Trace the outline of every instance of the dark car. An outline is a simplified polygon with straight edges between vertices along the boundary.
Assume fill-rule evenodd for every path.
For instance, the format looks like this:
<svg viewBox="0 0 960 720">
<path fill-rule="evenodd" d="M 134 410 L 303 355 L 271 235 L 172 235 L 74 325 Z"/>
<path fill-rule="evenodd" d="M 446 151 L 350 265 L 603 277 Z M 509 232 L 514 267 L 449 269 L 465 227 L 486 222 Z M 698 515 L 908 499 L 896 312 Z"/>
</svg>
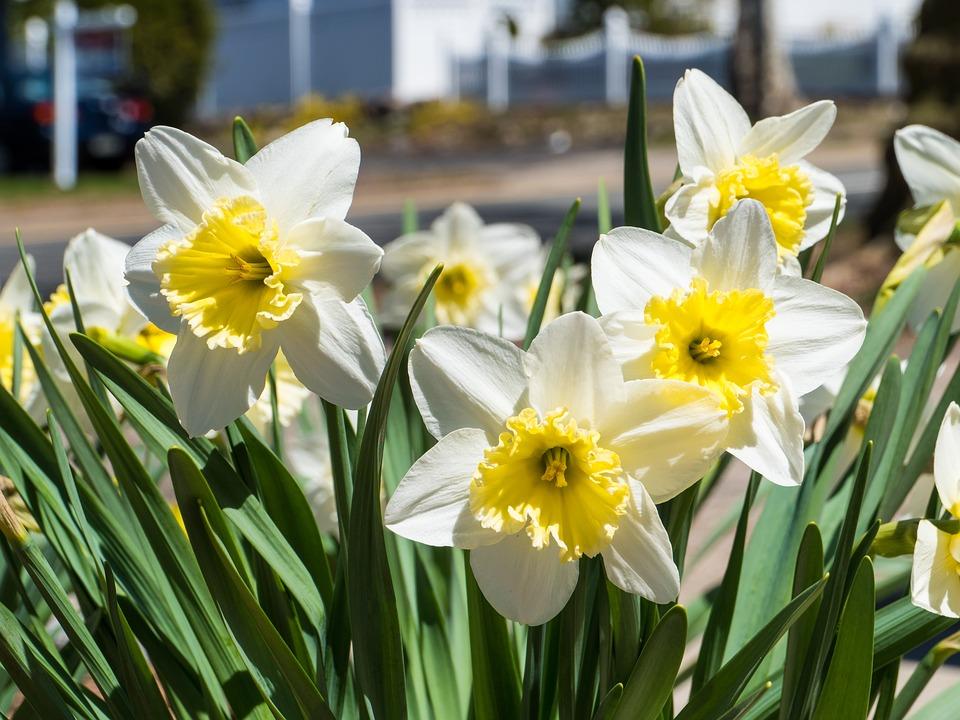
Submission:
<svg viewBox="0 0 960 720">
<path fill-rule="evenodd" d="M 119 91 L 109 79 L 94 77 L 80 77 L 77 84 L 78 110 L 77 115 L 79 160 L 81 164 L 105 168 L 118 167 L 131 156 L 134 145 L 148 128 L 153 115 L 153 108 L 147 100 L 134 94 Z M 49 74 L 33 73 L 10 73 L 0 78 L 0 171 L 7 169 L 45 169 L 49 167 L 54 115 L 52 80 Z"/>
</svg>

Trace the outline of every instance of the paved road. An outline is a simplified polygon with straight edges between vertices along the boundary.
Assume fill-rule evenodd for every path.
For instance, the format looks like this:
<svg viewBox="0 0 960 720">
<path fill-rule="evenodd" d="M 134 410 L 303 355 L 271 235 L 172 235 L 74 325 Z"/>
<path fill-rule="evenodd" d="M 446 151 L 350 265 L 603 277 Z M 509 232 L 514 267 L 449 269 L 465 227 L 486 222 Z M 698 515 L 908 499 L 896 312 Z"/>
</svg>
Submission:
<svg viewBox="0 0 960 720">
<path fill-rule="evenodd" d="M 502 222 L 522 222 L 533 226 L 546 241 L 553 237 L 571 202 L 571 198 L 551 198 L 537 201 L 480 203 L 475 207 L 487 223 Z M 848 218 L 864 217 L 882 184 L 882 176 L 879 170 L 859 170 L 837 173 L 848 189 Z M 37 278 L 42 292 L 49 293 L 62 281 L 62 261 L 64 242 L 31 245 L 29 249 L 37 261 Z M 583 204 L 570 237 L 571 250 L 578 259 L 587 259 L 597 236 L 597 203 L 595 197 L 583 197 Z M 401 216 L 399 212 L 353 215 L 350 220 L 366 232 L 380 245 L 397 237 L 401 230 Z M 0 247 L 0 277 L 5 277 L 17 261 L 17 250 L 12 247 Z M 444 208 L 429 208 L 421 212 L 421 225 L 428 225 Z M 620 202 L 613 198 L 612 214 L 614 227 L 622 223 L 623 217 Z M 124 241 L 133 245 L 140 237 L 120 237 Z"/>
</svg>

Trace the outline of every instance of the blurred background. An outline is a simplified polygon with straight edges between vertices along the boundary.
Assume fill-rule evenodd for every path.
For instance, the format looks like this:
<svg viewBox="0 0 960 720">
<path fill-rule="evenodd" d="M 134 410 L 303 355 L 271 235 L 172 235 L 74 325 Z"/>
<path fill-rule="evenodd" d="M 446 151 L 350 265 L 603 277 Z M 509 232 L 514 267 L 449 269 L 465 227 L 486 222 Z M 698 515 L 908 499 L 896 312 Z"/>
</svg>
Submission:
<svg viewBox="0 0 960 720">
<path fill-rule="evenodd" d="M 549 238 L 573 196 L 585 201 L 572 244 L 582 258 L 595 240 L 596 185 L 602 179 L 611 193 L 615 225 L 620 218 L 621 158 L 630 57 L 638 53 L 645 61 L 649 89 L 651 162 L 658 193 L 668 185 L 675 169 L 670 102 L 674 85 L 685 68 L 699 67 L 735 93 L 754 118 L 788 111 L 812 99 L 835 98 L 840 108 L 837 126 L 810 161 L 839 176 L 849 192 L 849 209 L 826 281 L 867 303 L 897 254 L 889 235 L 894 216 L 907 202 L 906 190 L 892 163 L 891 132 L 908 122 L 924 122 L 956 135 L 960 128 L 960 6 L 957 0 L 448 0 L 131 0 L 122 4 L 100 0 L 0 0 L 0 278 L 14 264 L 13 229 L 18 226 L 37 261 L 45 290 L 58 284 L 63 243 L 88 226 L 132 243 L 156 225 L 140 201 L 131 155 L 135 142 L 152 123 L 179 125 L 230 152 L 229 120 L 238 112 L 248 120 L 262 143 L 312 119 L 331 116 L 347 123 L 365 153 L 351 219 L 381 244 L 399 235 L 402 202 L 413 199 L 426 222 L 454 199 L 472 201 L 487 221 L 527 221 Z"/>
</svg>

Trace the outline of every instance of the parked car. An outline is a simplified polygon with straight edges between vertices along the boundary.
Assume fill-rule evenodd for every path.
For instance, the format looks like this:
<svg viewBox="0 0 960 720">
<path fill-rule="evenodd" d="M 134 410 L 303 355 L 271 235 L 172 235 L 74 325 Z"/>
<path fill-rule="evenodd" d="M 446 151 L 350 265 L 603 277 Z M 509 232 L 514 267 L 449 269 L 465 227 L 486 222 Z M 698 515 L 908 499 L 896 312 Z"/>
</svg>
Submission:
<svg viewBox="0 0 960 720">
<path fill-rule="evenodd" d="M 134 145 L 148 128 L 153 115 L 153 108 L 147 100 L 135 94 L 121 91 L 109 79 L 97 77 L 80 77 L 77 84 L 78 106 L 78 149 L 80 164 L 107 169 L 118 167 L 132 155 Z M 49 167 L 54 116 L 52 77 L 45 73 L 14 73 L 0 77 L 0 171 L 8 169 L 45 169 Z"/>
</svg>

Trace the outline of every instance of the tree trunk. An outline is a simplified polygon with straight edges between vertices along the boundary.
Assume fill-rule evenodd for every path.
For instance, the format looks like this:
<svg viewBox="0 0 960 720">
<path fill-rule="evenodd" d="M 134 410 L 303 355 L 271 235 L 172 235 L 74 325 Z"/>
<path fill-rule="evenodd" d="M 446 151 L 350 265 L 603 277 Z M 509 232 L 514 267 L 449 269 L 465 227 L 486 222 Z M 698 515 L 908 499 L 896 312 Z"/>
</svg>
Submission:
<svg viewBox="0 0 960 720">
<path fill-rule="evenodd" d="M 754 120 L 771 115 L 781 114 L 791 109 L 795 103 L 795 82 L 789 61 L 774 32 L 772 3 L 768 0 L 739 0 L 739 16 L 733 43 L 732 80 L 735 95 Z"/>
</svg>

